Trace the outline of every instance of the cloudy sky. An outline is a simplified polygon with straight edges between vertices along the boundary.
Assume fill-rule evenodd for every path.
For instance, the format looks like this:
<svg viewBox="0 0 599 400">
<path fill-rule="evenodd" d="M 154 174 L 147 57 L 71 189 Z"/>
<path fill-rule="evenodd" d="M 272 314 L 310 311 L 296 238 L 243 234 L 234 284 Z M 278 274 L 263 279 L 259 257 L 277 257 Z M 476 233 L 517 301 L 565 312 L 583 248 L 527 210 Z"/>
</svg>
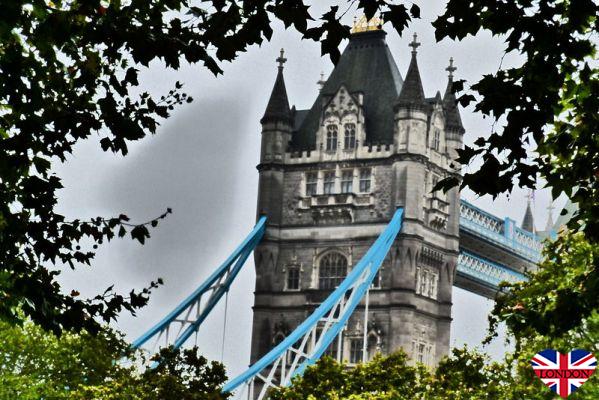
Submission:
<svg viewBox="0 0 599 400">
<path fill-rule="evenodd" d="M 317 83 L 322 70 L 327 77 L 333 67 L 328 58 L 321 58 L 319 44 L 302 40 L 298 34 L 276 25 L 272 41 L 252 48 L 232 63 L 223 65 L 224 75 L 216 78 L 200 65 L 186 66 L 176 72 L 168 71 L 158 62 L 145 72 L 142 81 L 143 89 L 158 94 L 168 91 L 178 79 L 195 102 L 177 108 L 155 135 L 130 146 L 130 154 L 124 157 L 102 152 L 96 138 L 79 144 L 67 162 L 56 166 L 56 171 L 64 180 L 65 189 L 61 190 L 59 211 L 73 218 L 127 214 L 135 221 L 145 221 L 171 207 L 174 212 L 153 231 L 151 240 L 144 246 L 129 240 L 117 240 L 100 248 L 93 267 L 64 272 L 61 278 L 66 291 L 74 288 L 91 297 L 113 283 L 120 292 L 142 287 L 155 278 L 162 277 L 166 284 L 153 294 L 149 305 L 135 317 L 124 314 L 115 325 L 133 340 L 161 318 L 201 283 L 250 230 L 254 223 L 258 175 L 255 167 L 259 159 L 260 121 L 277 72 L 275 60 L 281 47 L 286 50 L 285 76 L 290 102 L 300 109 L 309 108 L 317 95 Z M 482 75 L 498 70 L 502 56 L 502 39 L 483 33 L 458 43 L 449 41 L 435 43 L 431 21 L 443 11 L 443 2 L 428 2 L 422 7 L 422 19 L 412 24 L 400 37 L 394 31 L 387 36 L 388 44 L 401 72 L 405 77 L 411 49 L 407 45 L 416 31 L 422 45 L 419 49 L 418 59 L 424 87 L 427 97 L 446 87 L 448 58 L 454 57 L 457 69 L 456 76 L 475 83 Z M 254 278 L 253 261 L 250 260 L 231 289 L 224 357 L 230 376 L 238 374 L 248 365 Z M 485 333 L 490 301 L 456 288 L 454 292 L 452 344 L 478 346 Z M 495 200 L 465 192 L 462 197 L 499 216 L 508 216 L 520 222 L 526 206 L 526 192 L 517 189 L 511 196 L 503 196 Z M 200 329 L 198 343 L 207 356 L 220 361 L 223 335 L 223 303 Z M 468 144 L 479 136 L 491 134 L 491 122 L 467 109 L 461 111 Z M 537 228 L 543 228 L 547 217 L 548 193 L 541 190 L 536 193 L 534 212 Z M 485 349 L 495 356 L 500 356 L 504 347 L 501 340 Z M 518 58 L 509 56 L 502 61 L 505 67 L 518 62 Z M 323 1 L 312 9 L 318 16 L 324 10 Z M 346 14 L 349 23 L 355 12 Z M 564 205 L 560 198 L 555 206 Z"/>
</svg>

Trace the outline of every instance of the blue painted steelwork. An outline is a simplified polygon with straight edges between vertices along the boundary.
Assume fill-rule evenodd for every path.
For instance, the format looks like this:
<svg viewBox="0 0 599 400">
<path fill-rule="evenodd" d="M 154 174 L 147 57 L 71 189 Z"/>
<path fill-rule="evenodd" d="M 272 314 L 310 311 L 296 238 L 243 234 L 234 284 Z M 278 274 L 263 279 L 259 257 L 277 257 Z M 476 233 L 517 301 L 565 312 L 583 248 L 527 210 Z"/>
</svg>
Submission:
<svg viewBox="0 0 599 400">
<path fill-rule="evenodd" d="M 460 229 L 486 239 L 495 244 L 505 248 L 534 263 L 538 262 L 541 258 L 541 252 L 543 245 L 539 237 L 516 226 L 514 221 L 509 218 L 501 219 L 475 206 L 464 200 L 460 200 Z"/>
<path fill-rule="evenodd" d="M 212 273 L 197 289 L 157 324 L 132 343 L 132 348 L 140 348 L 148 343 L 153 337 L 157 341 L 164 335 L 166 346 L 171 344 L 178 349 L 199 327 L 225 293 L 229 290 L 230 286 L 248 257 L 263 237 L 265 229 L 266 217 L 261 217 L 251 232 L 219 268 Z M 169 338 L 169 330 L 177 323 L 181 324 L 175 327 L 180 329 L 172 344 Z M 202 299 L 205 294 L 209 299 L 202 305 Z M 187 314 L 185 317 L 181 318 L 182 314 Z M 194 308 L 196 312 L 191 315 Z"/>
<path fill-rule="evenodd" d="M 480 282 L 494 289 L 499 290 L 499 283 L 503 281 L 512 282 L 522 281 L 527 279 L 525 275 L 519 272 L 502 265 L 496 263 L 462 249 L 461 249 L 458 259 L 457 272 L 462 275 Z"/>
<path fill-rule="evenodd" d="M 253 384 L 254 379 L 260 378 L 264 385 L 258 398 L 262 399 L 269 387 L 289 384 L 292 377 L 303 373 L 306 367 L 317 361 L 341 331 L 352 313 L 370 286 L 378 270 L 401 228 L 402 223 L 403 209 L 399 208 L 388 225 L 373 244 L 364 256 L 341 283 L 329 296 L 324 302 L 285 339 L 242 374 L 228 382 L 223 388 L 223 392 L 231 392 L 243 384 Z M 286 365 L 288 353 L 295 356 L 287 371 Z M 320 337 L 316 339 L 318 327 L 322 327 L 319 323 L 324 323 Z M 306 349 L 309 338 L 312 338 L 313 345 L 312 349 Z M 280 365 L 281 372 L 278 378 L 274 374 Z M 268 376 L 260 374 L 270 368 Z"/>
</svg>

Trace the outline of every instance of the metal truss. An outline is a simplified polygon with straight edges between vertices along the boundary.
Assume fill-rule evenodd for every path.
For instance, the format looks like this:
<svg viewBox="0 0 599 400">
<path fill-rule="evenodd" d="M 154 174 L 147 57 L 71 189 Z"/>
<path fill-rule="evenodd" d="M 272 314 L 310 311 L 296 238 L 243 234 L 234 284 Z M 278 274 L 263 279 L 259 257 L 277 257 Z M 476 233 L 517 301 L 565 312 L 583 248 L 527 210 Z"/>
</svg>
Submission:
<svg viewBox="0 0 599 400">
<path fill-rule="evenodd" d="M 153 355 L 161 347 L 172 346 L 177 349 L 187 341 L 192 334 L 197 333 L 200 326 L 222 297 L 227 292 L 238 273 L 251 253 L 263 237 L 265 229 L 266 217 L 261 217 L 251 232 L 239 246 L 216 271 L 191 294 L 162 320 L 132 343 L 132 347 L 136 349 L 142 349 Z"/>
<path fill-rule="evenodd" d="M 391 221 L 363 257 L 341 283 L 315 311 L 279 344 L 242 374 L 228 382 L 223 388 L 223 392 L 231 392 L 246 384 L 250 400 L 267 398 L 269 388 L 289 385 L 293 377 L 302 375 L 306 368 L 316 362 L 341 332 L 355 308 L 367 292 L 375 276 L 401 228 L 403 209 L 399 208 L 395 213 Z M 255 396 L 255 389 L 259 390 L 258 397 Z M 340 346 L 341 340 L 336 344 Z"/>
</svg>

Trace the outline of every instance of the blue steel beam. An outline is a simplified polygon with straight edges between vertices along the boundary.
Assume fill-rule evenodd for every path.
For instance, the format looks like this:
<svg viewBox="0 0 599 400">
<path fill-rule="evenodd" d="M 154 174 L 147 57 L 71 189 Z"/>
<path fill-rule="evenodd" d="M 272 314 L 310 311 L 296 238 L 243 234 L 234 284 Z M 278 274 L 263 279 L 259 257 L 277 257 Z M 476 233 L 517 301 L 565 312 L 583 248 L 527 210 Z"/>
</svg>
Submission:
<svg viewBox="0 0 599 400">
<path fill-rule="evenodd" d="M 286 338 L 243 373 L 230 381 L 223 388 L 223 392 L 231 392 L 243 384 L 249 384 L 253 389 L 253 381 L 257 378 L 261 379 L 264 385 L 258 398 L 262 399 L 269 387 L 289 384 L 292 377 L 303 373 L 306 367 L 314 363 L 324 352 L 345 325 L 350 316 L 368 289 L 401 228 L 402 223 L 403 209 L 399 208 L 388 225 L 363 257 L 340 284 L 323 303 Z M 320 323 L 325 323 L 320 337 L 316 340 L 316 330 Z M 295 357 L 288 370 L 286 366 L 287 354 L 291 354 Z M 305 349 L 310 336 L 316 342 L 312 349 Z M 281 372 L 277 379 L 275 372 L 280 366 Z M 269 368 L 269 372 L 267 376 L 260 374 Z M 273 383 L 278 379 L 278 383 Z"/>
<path fill-rule="evenodd" d="M 168 336 L 170 328 L 176 323 L 180 323 L 179 331 L 172 345 L 176 348 L 180 347 L 198 328 L 229 288 L 248 257 L 263 237 L 265 229 L 266 217 L 261 217 L 251 232 L 219 268 L 214 271 L 197 289 L 165 317 L 149 330 L 132 343 L 132 348 L 140 348 L 146 344 L 153 338 L 157 338 L 164 334 Z M 202 307 L 202 298 L 205 294 L 210 297 Z M 190 317 L 194 307 L 197 307 L 195 315 Z M 187 316 L 182 320 L 180 317 L 187 312 Z M 167 337 L 165 343 L 170 344 Z"/>
</svg>

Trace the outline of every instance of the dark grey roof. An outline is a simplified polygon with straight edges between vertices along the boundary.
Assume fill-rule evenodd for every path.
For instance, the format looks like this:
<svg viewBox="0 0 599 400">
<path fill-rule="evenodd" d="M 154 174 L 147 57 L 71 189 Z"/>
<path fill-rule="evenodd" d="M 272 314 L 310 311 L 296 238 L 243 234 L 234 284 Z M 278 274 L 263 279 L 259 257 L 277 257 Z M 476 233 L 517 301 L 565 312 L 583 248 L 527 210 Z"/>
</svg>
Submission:
<svg viewBox="0 0 599 400">
<path fill-rule="evenodd" d="M 464 130 L 460 115 L 456 98 L 452 91 L 453 81 L 451 77 L 448 82 L 447 88 L 443 100 L 443 104 L 445 115 L 445 121 L 446 127 L 450 129 L 454 129 L 464 133 Z"/>
<path fill-rule="evenodd" d="M 310 110 L 308 109 L 304 109 L 306 110 L 297 110 L 293 113 L 294 123 L 293 130 L 296 131 L 299 129 L 309 112 Z"/>
<path fill-rule="evenodd" d="M 396 104 L 403 106 L 412 105 L 422 105 L 425 101 L 425 97 L 420 75 L 415 50 L 412 53 L 412 58 L 400 93 L 397 99 Z"/>
<path fill-rule="evenodd" d="M 332 72 L 298 130 L 294 133 L 292 142 L 294 149 L 314 149 L 316 145 L 316 134 L 321 120 L 323 100 L 335 94 L 343 84 L 350 93 L 361 92 L 363 95 L 367 141 L 371 143 L 392 143 L 394 118 L 393 104 L 399 93 L 403 82 L 395 62 L 385 41 L 386 32 L 379 30 L 353 34 L 338 63 Z"/>
<path fill-rule="evenodd" d="M 525 230 L 529 232 L 534 233 L 534 222 L 533 215 L 531 210 L 530 201 L 527 204 L 527 206 L 521 227 Z"/>
<path fill-rule="evenodd" d="M 265 113 L 260 122 L 263 123 L 269 121 L 277 120 L 290 121 L 291 116 L 287 94 L 283 74 L 283 70 L 280 66 L 269 101 L 266 108 Z"/>
</svg>

